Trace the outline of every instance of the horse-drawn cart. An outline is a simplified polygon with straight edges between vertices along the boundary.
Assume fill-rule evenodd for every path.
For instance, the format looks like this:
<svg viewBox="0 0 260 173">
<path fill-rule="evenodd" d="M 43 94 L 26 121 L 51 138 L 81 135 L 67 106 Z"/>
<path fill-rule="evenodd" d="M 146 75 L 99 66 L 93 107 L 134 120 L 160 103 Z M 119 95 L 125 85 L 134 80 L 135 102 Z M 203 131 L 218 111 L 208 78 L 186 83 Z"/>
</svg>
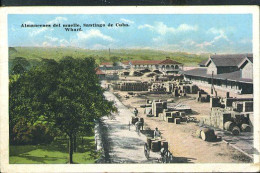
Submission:
<svg viewBox="0 0 260 173">
<path fill-rule="evenodd" d="M 138 130 L 138 131 L 142 128 L 143 131 L 144 121 L 144 119 L 143 118 L 133 117 L 132 116 L 131 123 L 131 124 L 136 126 L 136 130 Z"/>
<path fill-rule="evenodd" d="M 173 157 L 171 153 L 169 152 L 168 147 L 168 142 L 165 141 L 165 139 L 157 138 L 155 138 L 147 137 L 147 141 L 144 145 L 144 153 L 146 158 L 149 159 L 150 157 L 150 152 L 155 152 L 160 154 L 160 158 L 158 158 L 158 161 L 164 163 L 170 163 L 173 159 Z"/>
</svg>

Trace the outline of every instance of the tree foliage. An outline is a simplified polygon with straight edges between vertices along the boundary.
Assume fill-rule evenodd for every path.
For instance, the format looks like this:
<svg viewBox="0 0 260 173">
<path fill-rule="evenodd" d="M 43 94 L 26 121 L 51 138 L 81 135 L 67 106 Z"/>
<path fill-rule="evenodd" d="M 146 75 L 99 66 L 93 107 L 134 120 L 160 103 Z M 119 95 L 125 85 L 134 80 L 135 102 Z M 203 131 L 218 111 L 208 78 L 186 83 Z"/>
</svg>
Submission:
<svg viewBox="0 0 260 173">
<path fill-rule="evenodd" d="M 27 58 L 19 57 L 15 57 L 12 62 L 11 70 L 11 74 L 20 74 L 25 72 L 30 66 L 30 64 L 28 60 L 25 59 Z"/>
<path fill-rule="evenodd" d="M 108 114 L 112 111 L 115 111 L 115 107 L 113 107 L 113 103 L 106 100 L 103 95 L 104 90 L 100 86 L 99 81 L 95 73 L 96 64 L 93 58 L 75 59 L 71 57 L 66 57 L 58 62 L 54 60 L 46 59 L 42 59 L 42 65 L 32 68 L 28 72 L 24 73 L 16 80 L 10 80 L 10 131 L 12 132 L 17 123 L 22 121 L 26 124 L 32 125 L 39 121 L 43 122 L 51 128 L 57 128 L 62 132 L 67 134 L 70 140 L 70 145 L 73 145 L 73 137 L 77 135 L 80 132 L 86 132 L 94 126 L 94 120 Z M 72 162 L 72 152 L 70 149 L 70 162 Z M 14 138 L 16 134 L 11 134 L 10 139 Z"/>
</svg>

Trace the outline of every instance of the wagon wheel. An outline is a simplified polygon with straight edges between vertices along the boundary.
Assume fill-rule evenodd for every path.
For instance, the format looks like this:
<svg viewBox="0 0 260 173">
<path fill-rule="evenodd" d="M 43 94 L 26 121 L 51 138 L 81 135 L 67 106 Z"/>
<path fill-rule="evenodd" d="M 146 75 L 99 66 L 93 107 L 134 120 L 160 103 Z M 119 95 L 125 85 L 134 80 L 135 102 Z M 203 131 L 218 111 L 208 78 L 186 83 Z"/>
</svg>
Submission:
<svg viewBox="0 0 260 173">
<path fill-rule="evenodd" d="M 168 151 L 163 151 L 163 153 L 161 153 L 161 159 L 160 159 L 162 163 L 167 163 L 167 157 Z"/>
<path fill-rule="evenodd" d="M 150 151 L 150 150 L 146 142 L 144 145 L 144 153 L 146 158 L 149 159 Z"/>
<path fill-rule="evenodd" d="M 168 149 L 167 151 L 165 151 L 161 158 L 162 163 L 170 163 L 170 153 Z"/>
</svg>

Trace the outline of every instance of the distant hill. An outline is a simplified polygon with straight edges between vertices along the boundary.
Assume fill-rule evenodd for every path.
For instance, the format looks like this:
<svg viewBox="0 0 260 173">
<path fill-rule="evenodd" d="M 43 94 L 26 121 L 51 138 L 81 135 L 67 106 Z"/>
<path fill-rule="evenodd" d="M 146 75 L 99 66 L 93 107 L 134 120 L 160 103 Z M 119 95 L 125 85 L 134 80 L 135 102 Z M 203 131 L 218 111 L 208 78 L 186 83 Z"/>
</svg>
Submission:
<svg viewBox="0 0 260 173">
<path fill-rule="evenodd" d="M 66 56 L 71 56 L 76 58 L 91 57 L 95 58 L 97 61 L 97 63 L 104 62 L 111 62 L 111 57 L 117 57 L 121 60 L 160 60 L 164 59 L 168 57 L 185 65 L 196 65 L 202 61 L 208 58 L 208 54 L 196 55 L 198 54 L 191 54 L 184 52 L 170 52 L 158 50 L 144 49 L 110 49 L 110 59 L 108 50 L 93 50 L 76 48 L 68 47 L 65 48 L 61 47 L 9 47 L 9 57 L 10 63 L 16 57 L 23 57 L 27 59 L 32 63 L 36 63 L 43 58 L 59 60 Z"/>
<path fill-rule="evenodd" d="M 9 47 L 9 54 L 12 53 L 14 53 L 18 51 L 13 47 Z"/>
</svg>

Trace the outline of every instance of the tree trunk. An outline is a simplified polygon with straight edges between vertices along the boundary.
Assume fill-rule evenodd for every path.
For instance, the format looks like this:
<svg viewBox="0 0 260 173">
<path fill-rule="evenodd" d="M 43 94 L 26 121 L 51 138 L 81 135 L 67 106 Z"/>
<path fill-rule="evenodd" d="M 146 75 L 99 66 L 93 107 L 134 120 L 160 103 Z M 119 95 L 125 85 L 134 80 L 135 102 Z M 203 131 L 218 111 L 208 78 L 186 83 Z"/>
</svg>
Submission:
<svg viewBox="0 0 260 173">
<path fill-rule="evenodd" d="M 72 135 L 70 136 L 69 137 L 69 164 L 72 164 L 73 162 L 73 139 Z"/>
<path fill-rule="evenodd" d="M 76 140 L 76 135 L 74 135 L 73 140 L 73 151 L 76 152 L 77 145 Z"/>
</svg>

